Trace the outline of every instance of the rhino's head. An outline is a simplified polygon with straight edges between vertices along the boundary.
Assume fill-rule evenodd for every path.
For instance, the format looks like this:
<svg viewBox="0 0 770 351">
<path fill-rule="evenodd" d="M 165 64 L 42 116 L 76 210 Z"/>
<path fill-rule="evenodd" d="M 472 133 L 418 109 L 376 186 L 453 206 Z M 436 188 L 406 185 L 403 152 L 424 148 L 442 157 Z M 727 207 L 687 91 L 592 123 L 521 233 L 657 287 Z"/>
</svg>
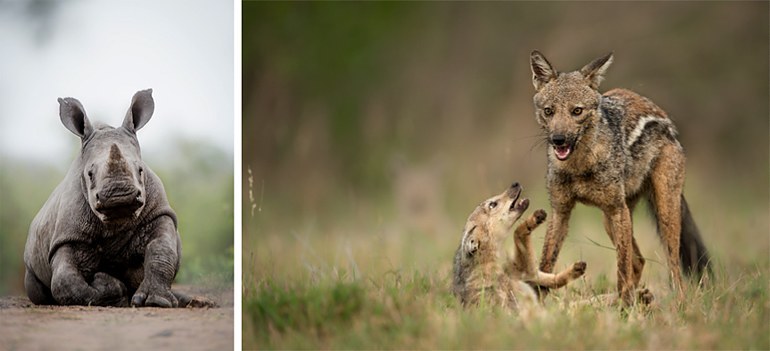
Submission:
<svg viewBox="0 0 770 351">
<path fill-rule="evenodd" d="M 75 98 L 58 98 L 60 106 L 60 118 L 65 127 L 82 139 L 82 146 L 80 158 L 81 188 L 94 214 L 103 222 L 107 224 L 120 223 L 137 218 L 143 210 L 146 199 L 145 180 L 146 182 L 145 166 L 142 160 L 136 132 L 148 122 L 154 112 L 154 101 L 151 94 L 152 89 L 136 92 L 121 127 L 115 128 L 99 123 L 91 124 L 81 103 Z"/>
</svg>

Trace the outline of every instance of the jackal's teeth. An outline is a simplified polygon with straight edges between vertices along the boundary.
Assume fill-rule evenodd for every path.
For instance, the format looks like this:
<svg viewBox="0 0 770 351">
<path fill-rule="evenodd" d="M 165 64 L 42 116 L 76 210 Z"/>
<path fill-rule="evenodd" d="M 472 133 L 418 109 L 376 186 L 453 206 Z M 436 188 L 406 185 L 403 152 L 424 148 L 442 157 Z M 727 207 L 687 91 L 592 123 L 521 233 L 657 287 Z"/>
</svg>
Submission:
<svg viewBox="0 0 770 351">
<path fill-rule="evenodd" d="M 528 208 L 529 204 L 529 199 L 525 198 L 521 199 L 517 200 L 519 201 L 514 201 L 509 209 L 511 211 L 517 211 L 522 212 L 526 210 Z"/>
<path fill-rule="evenodd" d="M 566 146 L 554 146 L 554 152 L 557 159 L 562 160 L 562 161 L 567 159 L 567 158 L 570 154 L 572 150 L 571 146 L 564 145 Z"/>
</svg>

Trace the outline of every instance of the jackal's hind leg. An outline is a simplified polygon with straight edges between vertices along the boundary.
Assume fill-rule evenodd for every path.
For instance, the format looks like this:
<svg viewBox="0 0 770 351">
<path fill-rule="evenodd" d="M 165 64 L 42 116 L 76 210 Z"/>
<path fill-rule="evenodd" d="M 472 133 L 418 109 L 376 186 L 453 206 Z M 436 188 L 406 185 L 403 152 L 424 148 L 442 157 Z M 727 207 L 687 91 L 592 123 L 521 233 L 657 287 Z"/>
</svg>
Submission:
<svg viewBox="0 0 770 351">
<path fill-rule="evenodd" d="M 659 157 L 653 168 L 651 177 L 652 189 L 652 196 L 651 200 L 657 221 L 659 233 L 663 242 L 667 249 L 667 261 L 670 272 L 674 290 L 678 295 L 680 301 L 684 299 L 683 285 L 680 269 L 680 254 L 681 216 L 681 196 L 684 184 L 684 155 L 673 144 L 663 148 Z"/>
<path fill-rule="evenodd" d="M 532 278 L 527 280 L 528 283 L 541 287 L 552 289 L 560 288 L 567 285 L 570 282 L 584 275 L 586 268 L 586 263 L 582 261 L 575 262 L 571 267 L 555 274 L 538 271 Z"/>
</svg>

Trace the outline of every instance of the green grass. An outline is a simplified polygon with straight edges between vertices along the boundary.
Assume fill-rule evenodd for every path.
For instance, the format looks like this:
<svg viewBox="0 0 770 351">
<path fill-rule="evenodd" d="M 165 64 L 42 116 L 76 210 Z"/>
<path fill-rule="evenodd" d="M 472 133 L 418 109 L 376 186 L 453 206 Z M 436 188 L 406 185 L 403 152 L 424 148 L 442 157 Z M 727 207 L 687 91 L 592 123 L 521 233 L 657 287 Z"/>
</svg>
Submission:
<svg viewBox="0 0 770 351">
<path fill-rule="evenodd" d="M 377 276 L 355 279 L 348 273 L 339 271 L 332 277 L 313 279 L 308 276 L 280 279 L 276 277 L 247 284 L 244 296 L 244 348 L 271 349 L 367 349 L 371 348 L 404 349 L 466 349 L 470 348 L 501 349 L 751 349 L 763 350 L 770 348 L 767 331 L 770 308 L 766 264 L 734 269 L 743 273 L 730 278 L 721 267 L 709 285 L 701 289 L 689 288 L 685 302 L 679 305 L 668 291 L 656 289 L 656 302 L 649 308 L 637 308 L 624 312 L 613 306 L 572 306 L 567 302 L 582 300 L 602 291 L 596 288 L 602 282 L 581 281 L 547 299 L 543 315 L 523 317 L 493 308 L 463 309 L 448 291 L 449 277 L 441 272 L 390 272 Z"/>
<path fill-rule="evenodd" d="M 635 216 L 635 236 L 647 261 L 641 283 L 655 294 L 653 306 L 622 311 L 617 306 L 573 304 L 599 294 L 615 292 L 615 254 L 601 224 L 600 214 L 595 210 L 580 206 L 573 215 L 569 234 L 556 268 L 560 269 L 579 259 L 588 263 L 586 276 L 547 297 L 541 314 L 524 316 L 491 307 L 463 309 L 449 291 L 453 253 L 460 239 L 460 229 L 468 213 L 449 213 L 444 220 L 429 221 L 440 231 L 399 217 L 398 213 L 380 203 L 374 205 L 352 200 L 350 208 L 328 208 L 326 213 L 287 219 L 266 200 L 254 216 L 244 215 L 243 346 L 247 349 L 625 349 L 770 349 L 770 266 L 767 204 L 699 201 L 705 192 L 693 192 L 692 205 L 713 259 L 714 276 L 700 289 L 690 281 L 684 302 L 678 302 L 670 288 L 662 247 L 642 209 Z M 533 233 L 533 245 L 542 246 L 544 227 Z M 547 203 L 542 193 L 529 194 L 534 205 Z"/>
<path fill-rule="evenodd" d="M 449 279 L 438 272 L 391 273 L 363 279 L 337 278 L 314 282 L 302 279 L 288 281 L 268 280 L 252 283 L 244 297 L 244 344 L 245 348 L 274 349 L 340 348 L 345 349 L 382 348 L 393 349 L 454 348 L 531 349 L 770 349 L 767 331 L 770 306 L 768 302 L 768 274 L 758 267 L 742 267 L 743 275 L 733 278 L 718 274 L 709 286 L 702 289 L 689 289 L 685 303 L 679 304 L 664 291 L 657 291 L 657 300 L 651 308 L 637 308 L 624 312 L 613 306 L 570 306 L 566 301 L 575 301 L 592 296 L 592 282 L 583 282 L 548 299 L 542 315 L 525 317 L 492 308 L 463 309 L 448 291 Z"/>
</svg>

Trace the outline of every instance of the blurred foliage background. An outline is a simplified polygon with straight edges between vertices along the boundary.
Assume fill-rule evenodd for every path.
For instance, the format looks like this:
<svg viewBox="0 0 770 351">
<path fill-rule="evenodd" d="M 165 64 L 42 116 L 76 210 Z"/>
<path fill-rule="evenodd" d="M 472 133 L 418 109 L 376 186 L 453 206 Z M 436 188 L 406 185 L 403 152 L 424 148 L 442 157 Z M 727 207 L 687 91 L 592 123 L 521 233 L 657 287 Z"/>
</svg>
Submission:
<svg viewBox="0 0 770 351">
<path fill-rule="evenodd" d="M 365 272 L 366 267 L 434 267 L 447 274 L 464 220 L 476 204 L 516 180 L 523 184 L 534 208 L 549 208 L 545 188 L 546 151 L 534 118 L 529 54 L 534 48 L 543 52 L 559 71 L 573 70 L 612 50 L 616 57 L 600 89 L 626 87 L 647 96 L 667 111 L 678 127 L 688 157 L 686 194 L 706 242 L 717 258 L 727 263 L 760 261 L 766 266 L 770 243 L 769 227 L 768 80 L 768 2 L 481 2 L 397 2 L 367 3 L 243 2 L 243 176 L 245 289 L 251 276 L 257 281 L 291 272 L 305 274 L 327 264 Z M 587 260 L 591 271 L 613 277 L 614 253 L 592 243 L 611 247 L 597 211 L 581 205 L 572 219 L 570 241 L 562 251 L 561 264 L 577 257 L 597 256 Z M 659 262 L 661 282 L 666 279 L 662 248 L 648 220 L 634 221 L 644 254 Z"/>
<path fill-rule="evenodd" d="M 163 181 L 171 206 L 177 213 L 182 244 L 182 264 L 176 279 L 176 283 L 204 283 L 222 287 L 233 285 L 233 162 L 232 155 L 211 144 L 197 140 L 175 139 L 163 154 L 143 155 L 144 160 Z M 36 163 L 9 157 L 0 153 L 0 192 L 2 199 L 0 206 L 0 286 L 0 294 L 23 294 L 24 267 L 23 255 L 29 224 L 55 187 L 65 175 L 66 168 L 56 165 Z M 72 159 L 78 155 L 80 144 L 79 139 L 73 136 L 73 142 L 70 154 Z M 62 127 L 62 133 L 69 132 Z M 138 137 L 141 144 L 141 131 Z"/>
</svg>

